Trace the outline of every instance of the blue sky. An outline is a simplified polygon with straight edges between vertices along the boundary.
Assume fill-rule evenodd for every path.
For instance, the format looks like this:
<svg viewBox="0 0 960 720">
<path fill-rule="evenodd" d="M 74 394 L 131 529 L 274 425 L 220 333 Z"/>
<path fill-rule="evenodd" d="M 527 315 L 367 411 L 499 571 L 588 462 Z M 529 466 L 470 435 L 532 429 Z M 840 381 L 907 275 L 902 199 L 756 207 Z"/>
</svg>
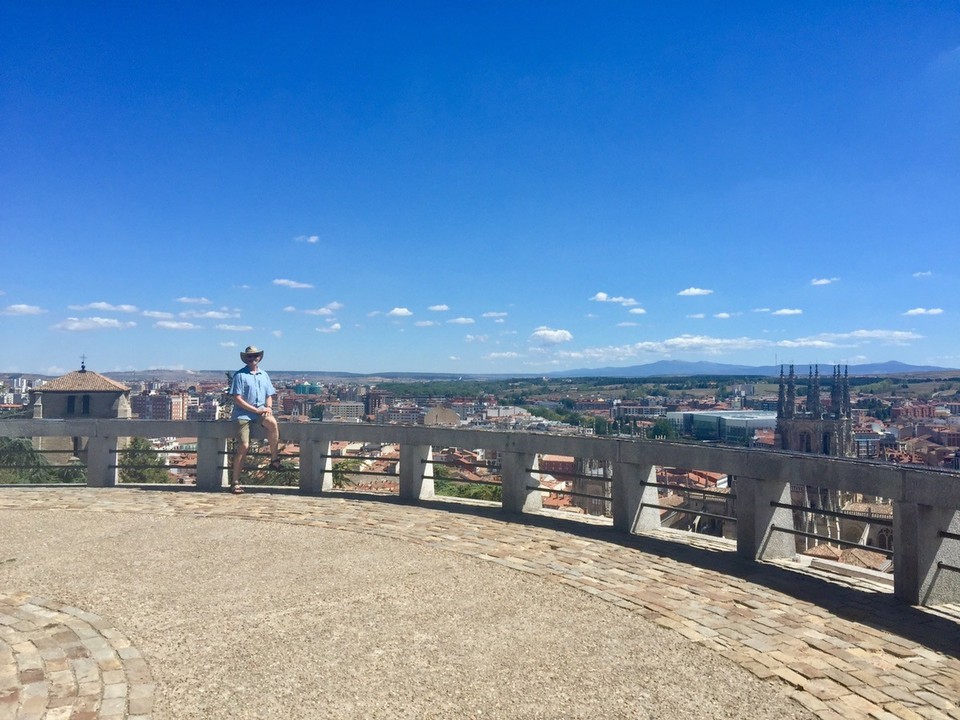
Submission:
<svg viewBox="0 0 960 720">
<path fill-rule="evenodd" d="M 59 372 L 78 368 L 81 354 L 97 370 L 232 369 L 248 343 L 266 348 L 265 369 L 520 373 L 642 364 L 666 358 L 752 364 L 899 361 L 960 368 L 960 8 L 955 2 L 582 2 L 263 3 L 9 2 L 0 5 L 0 326 L 6 346 L 0 372 Z"/>
</svg>

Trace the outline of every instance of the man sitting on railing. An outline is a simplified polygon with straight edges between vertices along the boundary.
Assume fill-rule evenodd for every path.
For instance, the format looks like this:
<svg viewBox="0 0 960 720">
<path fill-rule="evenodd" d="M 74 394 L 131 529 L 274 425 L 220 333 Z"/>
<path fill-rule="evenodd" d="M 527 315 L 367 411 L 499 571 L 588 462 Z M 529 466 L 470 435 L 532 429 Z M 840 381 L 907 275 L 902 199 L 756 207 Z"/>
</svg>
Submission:
<svg viewBox="0 0 960 720">
<path fill-rule="evenodd" d="M 272 409 L 273 398 L 276 392 L 267 373 L 259 369 L 259 363 L 265 353 L 254 346 L 249 346 L 239 355 L 246 366 L 235 373 L 232 380 L 230 393 L 234 404 L 232 418 L 239 422 L 238 439 L 231 480 L 231 488 L 234 493 L 244 492 L 239 482 L 245 458 L 249 448 L 251 422 L 259 422 L 265 430 L 270 449 L 270 470 L 281 470 L 281 464 L 278 456 L 279 428 Z"/>
</svg>

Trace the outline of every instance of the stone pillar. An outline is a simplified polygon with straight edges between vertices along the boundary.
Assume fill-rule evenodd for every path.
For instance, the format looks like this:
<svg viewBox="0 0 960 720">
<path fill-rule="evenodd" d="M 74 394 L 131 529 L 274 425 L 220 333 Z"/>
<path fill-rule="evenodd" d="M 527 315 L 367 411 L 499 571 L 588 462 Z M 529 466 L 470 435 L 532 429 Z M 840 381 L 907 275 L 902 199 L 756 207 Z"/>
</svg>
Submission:
<svg viewBox="0 0 960 720">
<path fill-rule="evenodd" d="M 199 491 L 220 491 L 229 480 L 229 467 L 231 459 L 227 453 L 228 445 L 228 439 L 215 437 L 208 435 L 207 426 L 201 423 L 198 429 L 197 456 L 197 473 L 196 486 Z"/>
<path fill-rule="evenodd" d="M 910 604 L 931 605 L 960 602 L 960 571 L 938 567 L 939 562 L 960 568 L 960 540 L 940 536 L 941 531 L 960 535 L 960 511 L 950 508 L 936 507 L 907 502 L 894 502 L 893 540 L 895 556 L 894 569 L 894 591 L 897 599 Z"/>
<path fill-rule="evenodd" d="M 736 497 L 737 537 L 737 551 L 740 556 L 752 560 L 771 559 L 793 557 L 796 553 L 796 540 L 793 534 L 771 530 L 774 525 L 793 530 L 793 513 L 790 509 L 772 507 L 771 502 L 790 504 L 790 483 L 776 480 L 765 480 L 736 476 L 733 487 Z"/>
<path fill-rule="evenodd" d="M 434 497 L 434 486 L 432 456 L 432 445 L 416 445 L 402 444 L 400 450 L 400 482 L 399 495 L 401 499 L 408 501 L 415 501 Z"/>
<path fill-rule="evenodd" d="M 303 440 L 300 444 L 300 464 L 299 487 L 301 494 L 310 495 L 319 495 L 325 491 L 333 490 L 333 459 L 331 455 L 332 442 L 328 440 Z"/>
<path fill-rule="evenodd" d="M 90 437 L 86 448 L 87 456 L 87 486 L 92 487 L 112 487 L 116 485 L 118 472 L 117 473 L 119 437 Z"/>
<path fill-rule="evenodd" d="M 646 505 L 658 505 L 659 497 L 656 485 L 656 466 L 652 465 L 618 462 L 614 467 L 611 492 L 613 521 L 614 528 L 625 533 L 660 529 L 660 510 Z"/>
<path fill-rule="evenodd" d="M 501 460 L 502 494 L 502 505 L 504 510 L 511 513 L 536 512 L 542 510 L 542 494 L 539 490 L 538 456 L 534 453 L 516 452 L 503 452 Z"/>
</svg>

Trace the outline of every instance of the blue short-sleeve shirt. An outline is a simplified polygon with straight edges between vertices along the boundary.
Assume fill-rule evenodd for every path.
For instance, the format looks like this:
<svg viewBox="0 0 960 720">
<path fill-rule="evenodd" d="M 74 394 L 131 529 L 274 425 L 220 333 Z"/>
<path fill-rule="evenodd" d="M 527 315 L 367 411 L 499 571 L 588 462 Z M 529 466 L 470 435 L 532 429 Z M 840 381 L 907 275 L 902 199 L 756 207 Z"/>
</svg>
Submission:
<svg viewBox="0 0 960 720">
<path fill-rule="evenodd" d="M 267 373 L 260 369 L 255 373 L 251 372 L 249 368 L 245 366 L 234 374 L 230 391 L 231 396 L 238 395 L 255 407 L 259 408 L 265 406 L 267 398 L 277 393 Z M 255 417 L 247 410 L 234 404 L 232 419 L 251 420 Z"/>
</svg>

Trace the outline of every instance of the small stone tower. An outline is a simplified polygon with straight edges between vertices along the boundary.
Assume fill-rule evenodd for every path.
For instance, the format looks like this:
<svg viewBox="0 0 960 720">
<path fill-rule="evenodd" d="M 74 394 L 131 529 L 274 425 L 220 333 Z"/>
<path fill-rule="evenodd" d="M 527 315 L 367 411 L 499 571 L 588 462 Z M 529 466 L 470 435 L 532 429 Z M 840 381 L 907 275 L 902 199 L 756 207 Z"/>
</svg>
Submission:
<svg viewBox="0 0 960 720">
<path fill-rule="evenodd" d="M 79 370 L 54 379 L 33 390 L 31 394 L 31 405 L 34 418 L 79 419 L 98 419 L 117 418 L 126 419 L 131 417 L 130 388 L 97 373 L 87 370 L 83 361 Z M 78 458 L 85 450 L 84 438 L 44 437 L 33 439 L 34 449 L 57 450 Z"/>
</svg>

